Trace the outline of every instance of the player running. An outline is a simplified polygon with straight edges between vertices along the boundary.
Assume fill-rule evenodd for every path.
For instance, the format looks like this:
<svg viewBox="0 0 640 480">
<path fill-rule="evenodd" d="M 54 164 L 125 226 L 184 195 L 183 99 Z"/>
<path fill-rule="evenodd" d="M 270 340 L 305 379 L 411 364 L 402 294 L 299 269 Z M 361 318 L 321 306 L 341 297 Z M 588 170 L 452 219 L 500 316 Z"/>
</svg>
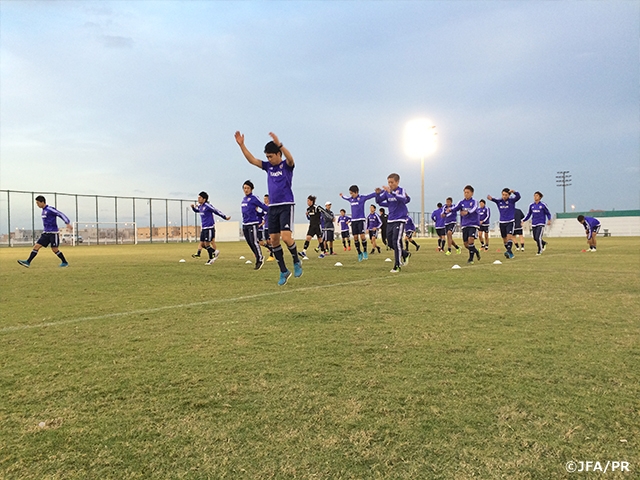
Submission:
<svg viewBox="0 0 640 480">
<path fill-rule="evenodd" d="M 199 214 L 201 219 L 201 225 L 200 244 L 197 253 L 192 255 L 193 258 L 200 258 L 201 250 L 204 249 L 209 253 L 209 259 L 204 265 L 212 265 L 217 259 L 220 252 L 216 249 L 215 236 L 215 223 L 214 214 L 226 220 L 230 220 L 232 218 L 226 215 L 208 202 L 209 197 L 207 193 L 203 191 L 198 195 L 197 204 L 191 204 L 191 208 L 194 212 Z"/>
<path fill-rule="evenodd" d="M 541 201 L 543 194 L 537 190 L 534 194 L 534 202 L 530 204 L 528 212 L 524 219 L 522 221 L 523 223 L 527 221 L 531 218 L 531 222 L 534 240 L 535 240 L 538 248 L 537 255 L 541 255 L 544 250 L 545 250 L 547 242 L 542 240 L 545 224 L 551 224 L 551 214 L 546 204 Z"/>
</svg>

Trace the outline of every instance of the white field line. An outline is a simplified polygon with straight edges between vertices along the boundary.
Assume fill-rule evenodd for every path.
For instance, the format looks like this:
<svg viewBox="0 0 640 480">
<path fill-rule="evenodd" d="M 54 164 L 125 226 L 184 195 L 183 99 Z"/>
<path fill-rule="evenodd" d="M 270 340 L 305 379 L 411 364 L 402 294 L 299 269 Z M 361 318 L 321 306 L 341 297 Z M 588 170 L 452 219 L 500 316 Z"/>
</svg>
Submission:
<svg viewBox="0 0 640 480">
<path fill-rule="evenodd" d="M 397 279 L 397 276 L 386 275 L 378 277 L 331 284 L 319 285 L 289 289 L 285 287 L 275 291 L 235 297 L 172 305 L 105 314 L 101 315 L 80 317 L 76 318 L 28 325 L 17 325 L 0 328 L 0 334 L 31 329 L 51 327 L 76 323 L 122 317 L 134 315 L 146 314 L 178 309 L 233 302 L 238 302 L 285 294 L 330 288 L 348 286 L 384 280 Z M 425 272 L 405 272 L 398 274 L 403 278 L 409 276 L 422 275 L 450 271 L 451 267 Z M 476 264 L 471 268 L 479 268 L 493 266 L 491 262 L 490 263 Z M 574 255 L 573 253 L 559 253 L 557 254 L 547 254 L 543 257 Z M 537 257 L 519 258 L 519 262 L 536 259 Z M 506 260 L 503 264 L 507 265 L 512 262 Z M 460 263 L 464 265 L 466 261 Z"/>
</svg>

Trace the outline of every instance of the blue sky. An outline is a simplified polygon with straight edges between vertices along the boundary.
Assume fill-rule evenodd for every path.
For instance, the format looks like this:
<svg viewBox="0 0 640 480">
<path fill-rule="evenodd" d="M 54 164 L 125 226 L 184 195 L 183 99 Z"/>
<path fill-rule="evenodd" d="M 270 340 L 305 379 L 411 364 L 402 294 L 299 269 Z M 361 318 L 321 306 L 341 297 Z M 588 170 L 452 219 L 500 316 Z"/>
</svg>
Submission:
<svg viewBox="0 0 640 480">
<path fill-rule="evenodd" d="M 396 1 L 216 2 L 92 1 L 54 2 L 4 1 L 0 5 L 0 187 L 6 189 L 189 198 L 206 189 L 214 204 L 238 219 L 243 180 L 252 179 L 261 195 L 266 189 L 266 175 L 245 161 L 233 139 L 235 129 L 245 133 L 248 147 L 258 156 L 274 130 L 291 151 L 297 163 L 294 182 L 299 221 L 307 194 L 339 204 L 338 195 L 356 182 L 365 192 L 385 183 L 388 173 L 399 172 L 403 185 L 413 198 L 410 210 L 420 210 L 420 164 L 403 153 L 402 134 L 405 123 L 416 116 L 428 116 L 438 127 L 439 148 L 425 165 L 427 211 L 448 196 L 459 199 L 465 184 L 475 185 L 477 196 L 496 195 L 506 186 L 520 190 L 528 204 L 534 190 L 541 190 L 552 211 L 562 211 L 562 192 L 555 184 L 556 170 L 570 170 L 574 178 L 566 199 L 579 210 L 640 208 L 640 5 L 636 2 L 446 2 Z"/>
</svg>

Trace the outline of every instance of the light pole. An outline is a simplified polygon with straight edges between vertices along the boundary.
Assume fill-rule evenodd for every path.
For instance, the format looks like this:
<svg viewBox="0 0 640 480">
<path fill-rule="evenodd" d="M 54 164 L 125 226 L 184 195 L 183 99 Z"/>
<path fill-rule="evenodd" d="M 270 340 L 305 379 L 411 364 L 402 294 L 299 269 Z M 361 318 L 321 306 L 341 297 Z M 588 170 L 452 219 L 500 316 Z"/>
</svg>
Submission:
<svg viewBox="0 0 640 480">
<path fill-rule="evenodd" d="M 411 158 L 421 160 L 421 206 L 420 229 L 422 236 L 426 236 L 426 227 L 424 211 L 425 211 L 424 202 L 425 195 L 424 190 L 424 165 L 425 157 L 434 153 L 437 147 L 437 133 L 436 128 L 431 120 L 424 118 L 419 118 L 410 121 L 405 125 L 404 134 L 404 148 L 405 154 Z"/>
<path fill-rule="evenodd" d="M 558 171 L 556 177 L 556 182 L 558 186 L 563 188 L 563 213 L 566 213 L 566 187 L 571 185 L 571 176 L 568 171 Z"/>
</svg>

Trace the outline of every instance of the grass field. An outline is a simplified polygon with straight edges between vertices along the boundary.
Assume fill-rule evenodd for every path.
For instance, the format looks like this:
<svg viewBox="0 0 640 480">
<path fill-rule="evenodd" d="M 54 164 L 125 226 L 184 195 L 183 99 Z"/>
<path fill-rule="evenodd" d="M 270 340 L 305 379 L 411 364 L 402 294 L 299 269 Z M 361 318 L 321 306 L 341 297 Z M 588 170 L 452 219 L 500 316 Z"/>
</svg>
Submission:
<svg viewBox="0 0 640 480">
<path fill-rule="evenodd" d="M 435 252 L 435 241 L 422 240 L 423 247 L 399 275 L 390 275 L 386 252 L 358 265 L 354 252 L 339 252 L 338 257 L 304 261 L 304 276 L 278 288 L 275 261 L 257 272 L 237 258 L 250 255 L 245 243 L 220 244 L 221 256 L 211 268 L 191 258 L 193 244 L 64 248 L 71 267 L 61 270 L 52 252 L 43 249 L 28 270 L 15 263 L 31 249 L 0 249 L 0 477 L 22 479 L 238 478 L 365 479 L 468 479 L 640 478 L 640 238 L 601 238 L 597 254 L 583 253 L 585 239 L 551 239 L 546 254 L 537 258 L 531 240 L 526 251 L 509 262 L 497 252 L 498 240 L 476 265 L 466 267 L 466 255 L 446 257 Z M 629 472 L 600 474 L 566 473 L 567 461 L 629 461 Z"/>
</svg>

